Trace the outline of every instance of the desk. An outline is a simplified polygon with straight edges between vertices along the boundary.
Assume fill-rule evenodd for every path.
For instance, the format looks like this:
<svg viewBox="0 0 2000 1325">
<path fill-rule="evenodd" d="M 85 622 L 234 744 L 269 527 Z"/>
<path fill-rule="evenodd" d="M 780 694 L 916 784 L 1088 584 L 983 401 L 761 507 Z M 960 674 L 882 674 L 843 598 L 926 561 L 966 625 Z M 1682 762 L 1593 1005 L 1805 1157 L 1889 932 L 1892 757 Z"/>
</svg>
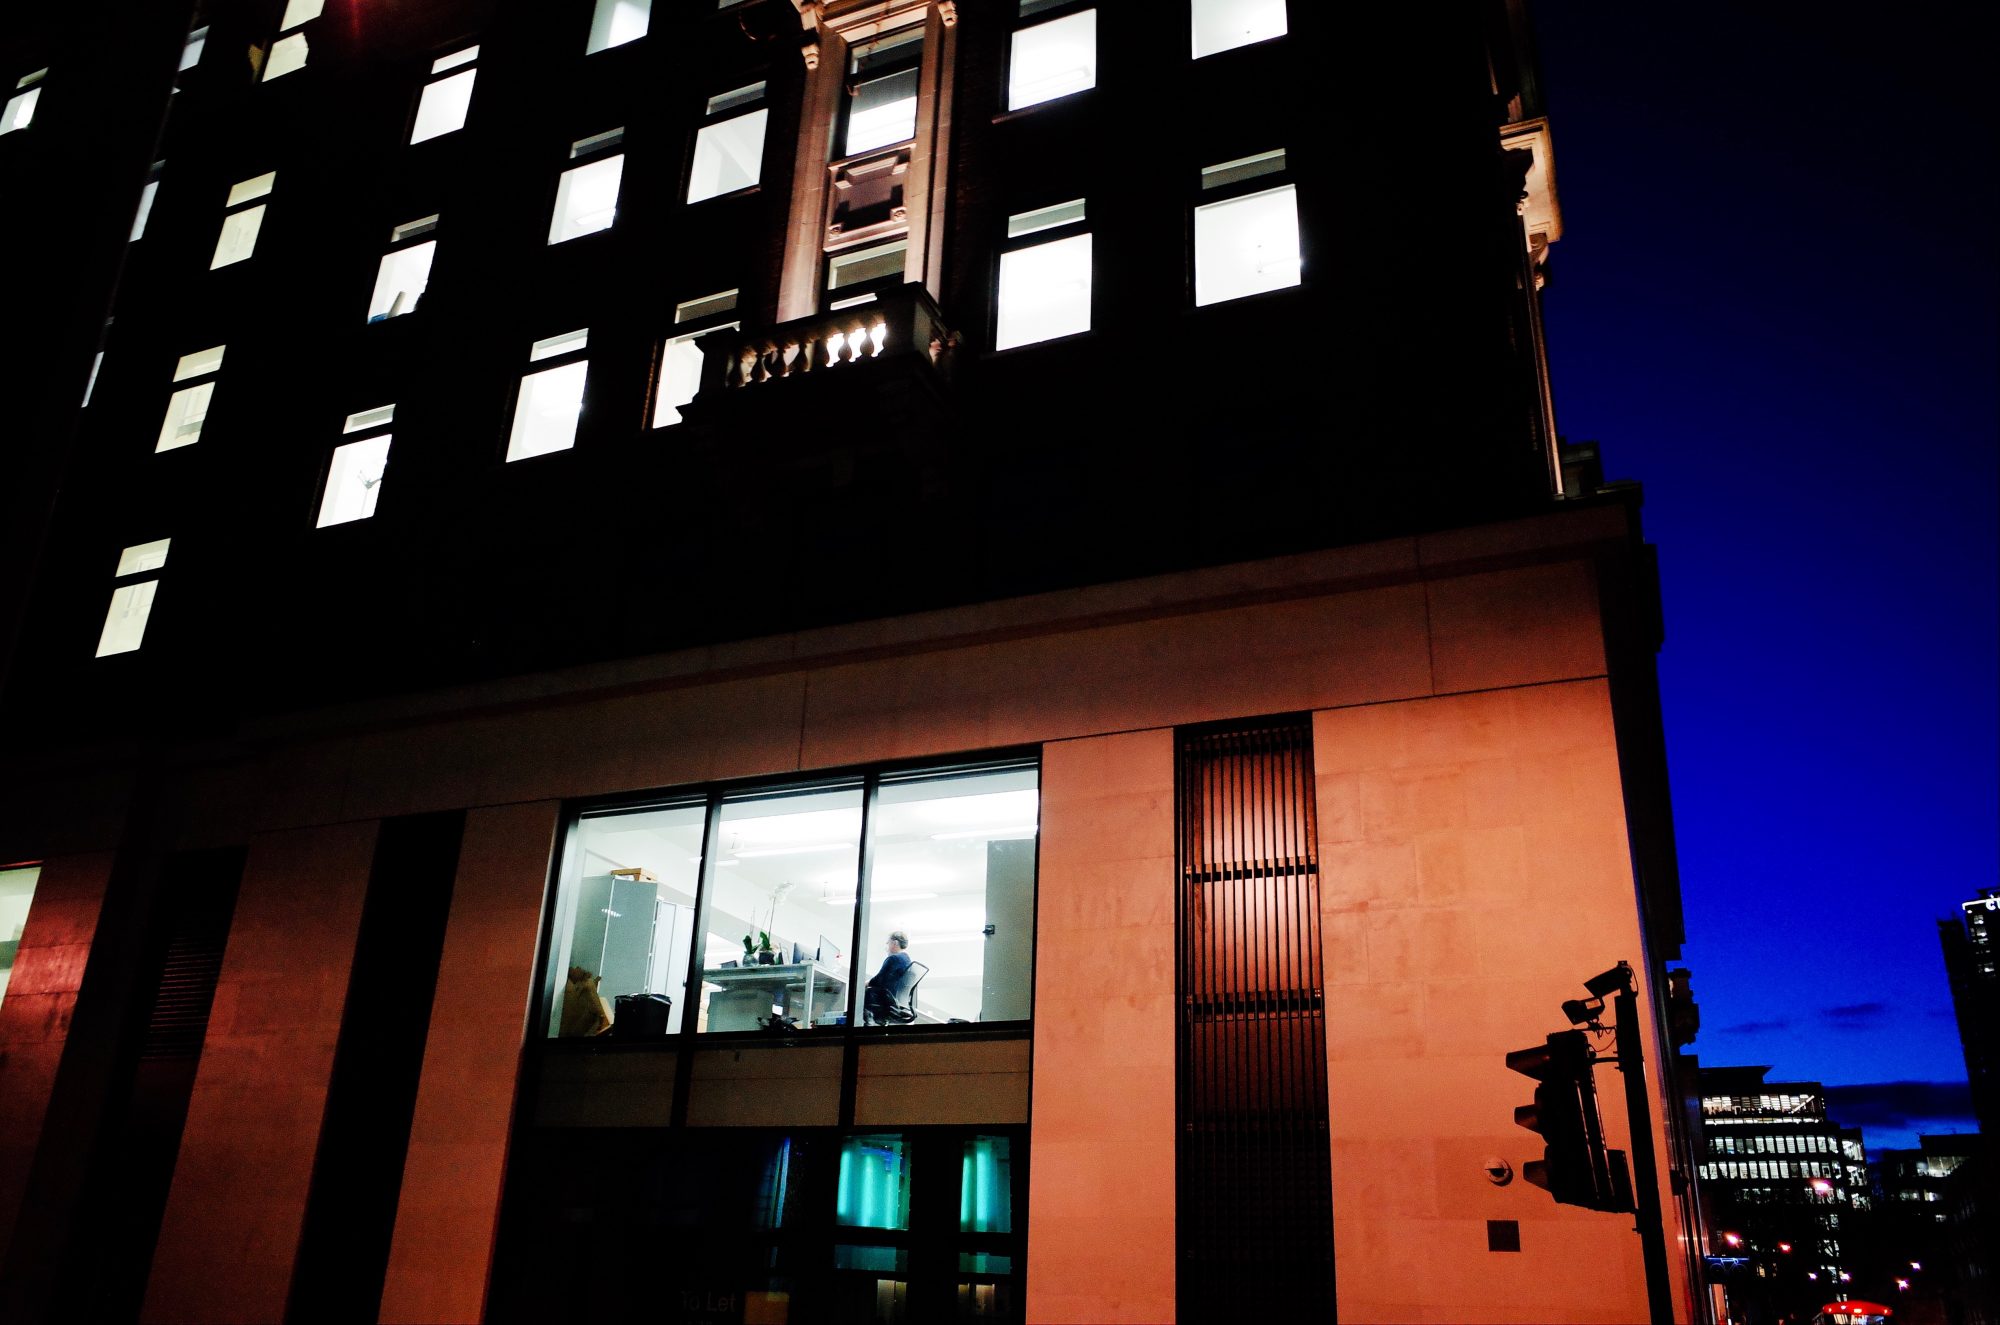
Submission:
<svg viewBox="0 0 2000 1325">
<path fill-rule="evenodd" d="M 788 1015 L 797 1015 L 797 1007 L 803 1003 L 804 1015 L 800 1020 L 801 1029 L 817 1025 L 819 1011 L 833 1012 L 845 1010 L 846 979 L 843 974 L 814 960 L 800 963 L 704 968 L 703 982 L 727 990 L 762 990 L 770 993 L 764 1007 L 783 1001 Z M 717 1025 L 715 1016 L 710 1017 L 709 1030 L 760 1029 L 757 1025 Z"/>
</svg>

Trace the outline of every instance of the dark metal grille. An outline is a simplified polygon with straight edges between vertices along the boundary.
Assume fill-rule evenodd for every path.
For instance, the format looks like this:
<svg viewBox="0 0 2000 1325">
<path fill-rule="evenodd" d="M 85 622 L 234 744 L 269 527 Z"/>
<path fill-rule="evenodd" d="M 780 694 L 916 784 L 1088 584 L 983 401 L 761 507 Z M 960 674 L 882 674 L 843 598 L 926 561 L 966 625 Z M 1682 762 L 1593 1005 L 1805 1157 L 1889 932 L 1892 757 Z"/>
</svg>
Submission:
<svg viewBox="0 0 2000 1325">
<path fill-rule="evenodd" d="M 169 940 L 157 993 L 140 1050 L 141 1059 L 196 1058 L 201 1050 L 219 978 L 227 932 L 180 933 Z"/>
<path fill-rule="evenodd" d="M 1335 1308 L 1319 885 L 1310 729 L 1304 718 L 1268 720 L 1226 729 L 1188 729 L 1178 737 L 1176 780 L 1178 895 L 1178 1295 L 1181 1320 L 1225 1319 L 1249 1302 L 1282 1303 L 1288 1317 L 1332 1321 Z"/>
</svg>

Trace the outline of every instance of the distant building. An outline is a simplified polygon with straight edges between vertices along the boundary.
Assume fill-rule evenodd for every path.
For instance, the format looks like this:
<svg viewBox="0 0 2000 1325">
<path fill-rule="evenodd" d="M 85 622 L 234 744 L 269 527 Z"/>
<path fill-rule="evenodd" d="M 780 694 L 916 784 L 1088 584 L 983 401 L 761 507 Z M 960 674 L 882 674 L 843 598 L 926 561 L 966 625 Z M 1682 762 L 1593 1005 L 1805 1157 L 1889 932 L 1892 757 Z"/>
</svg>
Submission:
<svg viewBox="0 0 2000 1325">
<path fill-rule="evenodd" d="M 1961 905 L 1962 916 L 1939 920 L 1938 927 L 1972 1094 L 1973 1107 L 1983 1133 L 1990 1138 L 2000 1134 L 2000 890 L 1991 889 Z"/>
<path fill-rule="evenodd" d="M 1811 1309 L 1810 1297 L 1823 1302 L 1853 1282 L 1856 1260 L 1851 1240 L 1856 1215 L 1873 1207 L 1861 1133 L 1828 1119 L 1824 1086 L 1816 1082 L 1766 1082 L 1768 1066 L 1705 1067 L 1698 1070 L 1704 1147 L 1698 1173 L 1712 1214 L 1713 1250 L 1728 1261 L 1742 1261 L 1728 1283 L 1732 1320 L 1775 1319 L 1787 1309 Z"/>
</svg>

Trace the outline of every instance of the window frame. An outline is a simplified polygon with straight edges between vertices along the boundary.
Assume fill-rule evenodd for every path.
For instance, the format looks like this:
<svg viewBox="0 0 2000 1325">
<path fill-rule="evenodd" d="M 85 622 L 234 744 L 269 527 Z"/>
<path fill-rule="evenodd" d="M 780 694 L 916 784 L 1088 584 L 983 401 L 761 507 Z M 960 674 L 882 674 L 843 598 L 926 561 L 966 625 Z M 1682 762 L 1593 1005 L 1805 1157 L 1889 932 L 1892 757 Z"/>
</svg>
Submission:
<svg viewBox="0 0 2000 1325">
<path fill-rule="evenodd" d="M 468 125 L 476 94 L 481 48 L 478 42 L 458 46 L 434 58 L 429 72 L 419 86 L 411 108 L 407 132 L 403 144 L 406 148 L 419 146 L 463 131 Z M 469 72 L 473 80 L 466 93 L 466 107 L 464 116 L 456 126 L 419 138 L 415 137 L 426 97 L 432 88 Z"/>
<path fill-rule="evenodd" d="M 623 189 L 627 129 L 622 125 L 571 142 L 564 163 L 557 171 L 554 186 L 549 196 L 550 222 L 543 247 L 553 248 L 614 231 L 618 220 Z M 617 180 L 613 193 L 611 219 L 607 224 L 557 238 L 555 231 L 560 220 L 566 181 L 573 175 L 614 161 L 618 161 Z"/>
<path fill-rule="evenodd" d="M 413 306 L 402 312 L 387 311 L 378 316 L 372 312 L 376 291 L 382 280 L 383 266 L 391 256 L 429 244 L 436 244 L 441 223 L 441 213 L 433 213 L 392 227 L 390 240 L 378 259 L 374 281 L 369 288 L 368 301 L 364 308 L 365 325 L 371 326 L 394 321 L 402 317 L 411 316 L 421 308 L 423 299 L 427 296 L 436 256 L 433 251 L 431 267 L 426 269 L 424 287 Z"/>
<path fill-rule="evenodd" d="M 697 296 L 676 302 L 674 316 L 664 334 L 656 338 L 645 418 L 645 430 L 650 433 L 680 426 L 688 420 L 683 418 L 662 422 L 659 417 L 668 348 L 676 343 L 695 340 L 704 335 L 721 330 L 740 329 L 742 289 L 738 287 Z M 691 306 L 714 303 L 728 297 L 730 304 L 683 319 L 680 313 Z M 677 412 L 694 398 L 673 407 Z M 701 388 L 697 379 L 696 396 Z"/>
<path fill-rule="evenodd" d="M 999 220 L 993 248 L 991 286 L 991 329 L 989 341 L 991 354 L 1011 354 L 1045 345 L 1069 342 L 1095 333 L 1098 319 L 1098 286 L 1095 269 L 1095 247 L 1093 238 L 1089 313 L 1090 325 L 1079 331 L 1004 347 L 999 347 L 1002 261 L 1007 254 L 1079 237 L 1093 235 L 1088 193 L 1075 198 L 1064 198 L 1003 215 Z M 1032 229 L 1013 235 L 1007 233 L 1016 220 L 1072 203 L 1082 204 L 1083 213 L 1074 219 Z"/>
<path fill-rule="evenodd" d="M 1283 12 L 1285 25 L 1280 32 L 1203 52 L 1195 49 L 1197 26 L 1196 10 L 1205 0 L 1188 0 L 1189 59 L 1196 62 L 1235 51 L 1268 44 L 1286 38 L 1292 34 L 1292 27 L 1289 0 L 1275 0 L 1276 5 Z"/>
<path fill-rule="evenodd" d="M 590 401 L 588 325 L 537 340 L 532 344 L 524 367 L 517 380 L 513 403 L 501 441 L 501 459 L 503 467 L 567 453 L 576 450 Z M 579 364 L 584 366 L 584 376 L 569 442 L 566 446 L 519 456 L 511 455 L 526 383 L 539 375 Z M 581 337 L 576 346 L 556 348 L 545 354 L 539 351 L 542 346 L 565 340 L 570 337 Z"/>
<path fill-rule="evenodd" d="M 1093 27 L 1092 44 L 1092 81 L 1089 86 L 1017 106 L 1013 104 L 1013 79 L 1019 38 L 1026 31 L 1100 9 L 1100 0 L 1016 0 L 1009 24 L 1001 74 L 996 86 L 1000 101 L 998 115 L 1002 118 L 1024 115 L 1042 107 L 1066 103 L 1096 90 L 1101 84 L 1099 31 Z M 1023 9 L 1031 2 L 1037 7 L 1024 13 Z"/>
<path fill-rule="evenodd" d="M 1287 145 L 1251 151 L 1207 165 L 1197 165 L 1192 173 L 1188 206 L 1185 213 L 1187 266 L 1187 307 L 1197 310 L 1266 299 L 1280 298 L 1306 287 L 1308 258 L 1303 210 L 1293 148 Z M 1199 282 L 1198 216 L 1203 208 L 1287 188 L 1292 191 L 1295 224 L 1299 238 L 1299 279 L 1289 284 L 1200 303 Z M 1237 165 L 1249 164 L 1274 153 L 1280 157 L 1279 166 L 1210 186 L 1203 185 L 1202 176 L 1207 172 Z"/>
<path fill-rule="evenodd" d="M 766 160 L 770 152 L 770 117 L 771 104 L 768 77 L 761 75 L 748 82 L 735 85 L 703 98 L 703 113 L 699 116 L 689 137 L 683 176 L 678 196 L 680 205 L 690 207 L 744 196 L 761 190 Z M 765 113 L 765 120 L 759 148 L 757 177 L 750 183 L 728 191 L 704 195 L 700 200 L 690 197 L 694 185 L 696 160 L 699 153 L 702 134 L 708 130 L 758 112 Z M 716 109 L 709 109 L 716 101 L 756 89 L 754 97 Z"/>
<path fill-rule="evenodd" d="M 335 521 L 322 521 L 337 455 L 344 447 L 375 441 L 387 441 L 393 447 L 396 401 L 384 405 L 369 407 L 346 416 L 341 433 L 327 452 L 316 491 L 318 499 L 310 509 L 314 531 L 364 524 L 379 515 L 380 491 L 375 494 L 375 503 L 366 513 Z M 385 485 L 390 465 L 390 454 L 386 449 L 383 455 L 383 474 L 377 481 L 377 487 Z M 383 415 L 380 419 L 369 420 L 369 415 Z"/>
<path fill-rule="evenodd" d="M 843 89 L 831 139 L 841 149 L 833 153 L 832 160 L 837 162 L 889 151 L 914 140 L 922 102 L 922 75 L 928 43 L 925 19 L 918 19 L 851 44 L 843 52 Z M 847 146 L 853 114 L 860 86 L 905 74 L 916 74 L 918 84 L 913 100 L 911 136 L 856 149 Z M 865 77 L 851 67 L 864 50 L 889 41 L 897 42 L 891 49 L 899 53 Z"/>
<path fill-rule="evenodd" d="M 824 1045 L 886 1037 L 899 1042 L 910 1039 L 1016 1038 L 1033 1028 L 1035 975 L 1040 955 L 1040 896 L 1042 884 L 1043 752 L 1039 745 L 949 756 L 921 757 L 860 766 L 723 781 L 638 793 L 618 793 L 566 800 L 549 863 L 529 1037 L 531 1042 L 587 1052 L 604 1043 L 677 1049 L 745 1042 Z M 882 786 L 1032 769 L 1037 795 L 1033 884 L 1027 910 L 1035 918 L 1026 978 L 1030 1009 L 1027 1018 L 1006 1021 L 870 1026 L 859 1025 L 867 959 L 864 930 L 872 901 L 873 814 Z M 802 1028 L 779 1037 L 767 1031 L 697 1031 L 702 980 L 701 947 L 707 937 L 713 897 L 714 848 L 724 807 L 749 800 L 845 790 L 861 792 L 860 836 L 856 849 L 856 890 L 847 942 L 846 1025 Z M 581 825 L 588 819 L 699 806 L 705 812 L 690 928 L 687 983 L 674 993 L 673 1029 L 663 1036 L 639 1041 L 611 1041 L 609 1036 L 560 1037 L 552 1029 L 566 977 L 553 960 L 569 936 L 562 926 L 570 863 L 579 846 Z"/>
<path fill-rule="evenodd" d="M 255 257 L 268 214 L 269 199 L 274 195 L 277 170 L 273 169 L 241 180 L 232 185 L 225 197 L 222 221 L 208 269 L 212 272 L 243 265 Z M 247 252 L 240 256 L 221 263 L 224 238 L 229 234 L 231 221 L 254 214 L 258 218 L 252 228 Z M 269 181 L 253 191 L 238 198 L 237 194 L 248 186 L 257 185 L 262 181 Z"/>
<path fill-rule="evenodd" d="M 113 588 L 93 658 L 98 659 L 139 653 L 143 647 L 143 640 L 150 627 L 150 619 L 157 606 L 157 597 L 165 566 L 171 553 L 171 536 L 122 547 L 112 575 Z M 146 599 L 144 616 L 139 625 L 139 638 L 128 647 L 106 651 L 104 645 L 120 595 L 128 590 L 135 590 L 148 585 L 153 587 Z M 118 570 L 127 556 L 155 544 L 163 545 L 157 564 L 137 567 L 127 573 Z"/>
</svg>

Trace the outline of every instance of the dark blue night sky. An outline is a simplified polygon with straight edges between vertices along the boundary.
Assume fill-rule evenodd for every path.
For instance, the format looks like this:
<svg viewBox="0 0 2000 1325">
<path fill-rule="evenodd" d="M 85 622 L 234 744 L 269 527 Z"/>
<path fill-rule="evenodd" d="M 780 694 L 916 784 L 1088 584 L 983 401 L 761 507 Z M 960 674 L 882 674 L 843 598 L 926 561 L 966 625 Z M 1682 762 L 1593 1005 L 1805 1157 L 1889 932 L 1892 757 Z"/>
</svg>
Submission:
<svg viewBox="0 0 2000 1325">
<path fill-rule="evenodd" d="M 1644 481 L 1648 536 L 1660 547 L 1667 637 L 1660 661 L 1694 985 L 1705 1023 L 1694 1049 L 1706 1064 L 1772 1063 L 1772 1076 L 1847 1085 L 1937 1083 L 1837 1093 L 1835 1117 L 1865 1127 L 1870 1146 L 1914 1144 L 1913 1130 L 1971 1130 L 1962 1063 L 1933 920 L 2000 878 L 1995 842 L 2000 740 L 2000 416 L 1996 415 L 1995 153 L 1986 5 L 1737 3 L 1692 10 L 1588 0 L 1535 3 L 1566 235 L 1555 247 L 1547 303 L 1559 429 L 1570 439 L 1602 442 L 1608 476 Z"/>
</svg>

